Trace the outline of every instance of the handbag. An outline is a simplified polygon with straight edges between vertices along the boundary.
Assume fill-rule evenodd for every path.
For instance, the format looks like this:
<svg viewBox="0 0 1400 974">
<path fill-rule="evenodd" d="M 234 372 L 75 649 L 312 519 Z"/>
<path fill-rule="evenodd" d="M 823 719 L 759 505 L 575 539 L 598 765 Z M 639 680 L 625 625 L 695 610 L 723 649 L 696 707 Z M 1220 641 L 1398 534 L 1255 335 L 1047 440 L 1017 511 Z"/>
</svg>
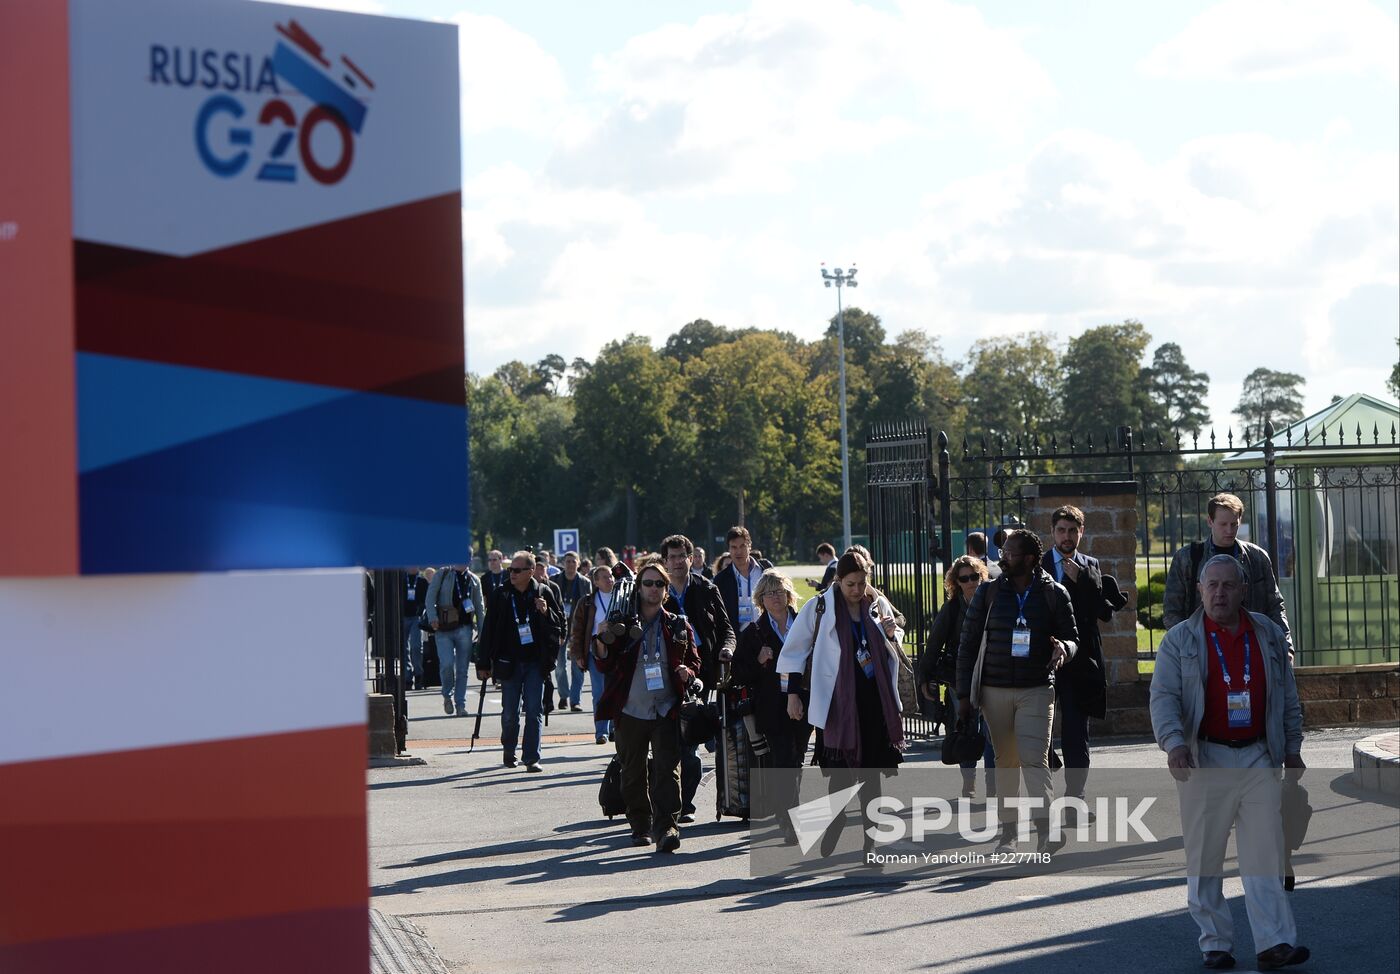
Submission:
<svg viewBox="0 0 1400 974">
<path fill-rule="evenodd" d="M 967 721 L 959 720 L 951 731 L 945 736 L 941 751 L 941 762 L 948 766 L 974 763 L 983 757 L 986 744 L 985 736 L 978 730 L 975 721 Z"/>
<path fill-rule="evenodd" d="M 988 638 L 987 627 L 996 597 L 1000 592 L 1001 575 L 987 588 L 987 615 L 984 621 L 983 631 L 980 645 L 972 676 L 969 699 L 974 709 L 980 709 L 980 694 L 982 673 Z"/>
<path fill-rule="evenodd" d="M 912 663 L 902 647 L 887 636 L 885 640 L 899 669 L 898 674 L 898 691 L 902 712 L 906 714 L 914 714 L 920 712 L 915 675 Z"/>
</svg>

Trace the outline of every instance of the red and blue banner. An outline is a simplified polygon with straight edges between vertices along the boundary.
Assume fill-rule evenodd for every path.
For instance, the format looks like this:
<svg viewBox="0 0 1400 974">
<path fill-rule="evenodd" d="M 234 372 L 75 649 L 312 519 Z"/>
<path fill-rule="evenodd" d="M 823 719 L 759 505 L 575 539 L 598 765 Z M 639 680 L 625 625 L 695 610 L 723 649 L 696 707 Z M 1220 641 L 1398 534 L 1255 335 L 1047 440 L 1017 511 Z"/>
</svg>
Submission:
<svg viewBox="0 0 1400 974">
<path fill-rule="evenodd" d="M 62 4 L 7 4 L 4 59 L 67 64 L 65 84 L 24 84 L 43 103 L 25 114 L 63 112 L 70 124 L 38 128 L 37 165 L 4 175 L 4 196 L 58 198 L 65 205 L 28 211 L 13 239 L 0 244 L 0 262 L 45 267 L 46 282 L 3 326 L 16 383 L 0 406 L 36 414 L 0 425 L 0 449 L 17 460 L 38 445 L 37 465 L 0 493 L 0 576 L 421 564 L 462 560 L 468 540 L 465 370 L 456 27 L 231 0 L 69 0 L 65 50 L 36 51 L 30 43 L 39 20 L 65 22 Z"/>
</svg>

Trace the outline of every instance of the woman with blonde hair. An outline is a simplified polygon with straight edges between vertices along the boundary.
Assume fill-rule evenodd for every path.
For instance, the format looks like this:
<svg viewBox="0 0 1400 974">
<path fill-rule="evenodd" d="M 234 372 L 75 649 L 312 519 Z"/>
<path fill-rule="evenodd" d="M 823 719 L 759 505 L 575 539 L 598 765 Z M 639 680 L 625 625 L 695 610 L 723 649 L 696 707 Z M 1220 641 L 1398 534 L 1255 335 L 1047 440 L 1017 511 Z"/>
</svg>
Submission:
<svg viewBox="0 0 1400 974">
<path fill-rule="evenodd" d="M 811 728 L 803 722 L 793 721 L 788 715 L 786 690 L 777 668 L 777 661 L 796 613 L 797 595 L 790 579 L 778 569 L 766 569 L 753 590 L 753 600 L 762 613 L 756 623 L 745 628 L 739 637 L 732 665 L 733 683 L 748 689 L 753 703 L 753 724 L 766 741 L 771 755 L 769 766 L 799 768 Z"/>
</svg>

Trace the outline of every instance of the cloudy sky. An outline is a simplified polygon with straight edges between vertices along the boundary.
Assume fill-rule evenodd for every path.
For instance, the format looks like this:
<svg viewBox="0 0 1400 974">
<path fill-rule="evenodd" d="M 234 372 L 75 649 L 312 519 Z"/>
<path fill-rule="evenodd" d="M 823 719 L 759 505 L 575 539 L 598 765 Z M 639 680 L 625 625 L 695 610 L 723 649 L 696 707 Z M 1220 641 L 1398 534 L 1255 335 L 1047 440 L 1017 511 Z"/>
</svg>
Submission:
<svg viewBox="0 0 1400 974">
<path fill-rule="evenodd" d="M 1067 339 L 1094 325 L 1138 318 L 1157 342 L 1176 341 L 1211 378 L 1214 421 L 1227 424 L 1244 375 L 1258 366 L 1304 373 L 1309 411 L 1353 390 L 1383 395 L 1400 327 L 1400 34 L 1396 0 L 1228 0 L 1158 4 L 1084 0 L 1075 3 L 805 0 L 734 2 L 473 3 L 447 0 L 328 0 L 320 5 L 455 22 L 460 25 L 469 368 L 486 373 L 510 358 L 592 356 L 603 342 L 633 330 L 658 340 L 698 316 L 729 326 L 777 327 L 814 338 L 835 310 L 835 292 L 821 288 L 818 265 L 860 265 L 858 305 L 881 315 L 889 333 L 922 328 L 959 358 L 976 338 L 1036 329 Z"/>
</svg>

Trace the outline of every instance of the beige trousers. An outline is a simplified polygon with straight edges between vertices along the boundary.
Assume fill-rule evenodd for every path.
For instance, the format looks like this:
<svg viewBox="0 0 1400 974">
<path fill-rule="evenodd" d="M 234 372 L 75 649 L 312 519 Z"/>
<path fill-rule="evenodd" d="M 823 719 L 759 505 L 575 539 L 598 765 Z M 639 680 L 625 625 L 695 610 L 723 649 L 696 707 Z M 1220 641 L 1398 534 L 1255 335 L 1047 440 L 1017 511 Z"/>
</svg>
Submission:
<svg viewBox="0 0 1400 974">
<path fill-rule="evenodd" d="M 1046 817 L 1051 795 L 1048 755 L 1054 712 L 1054 690 L 1051 685 L 1029 688 L 1007 688 L 984 686 L 980 688 L 981 712 L 990 733 L 995 754 L 997 794 L 1002 803 L 999 809 L 1000 820 L 1004 823 L 1016 820 L 1016 810 L 1005 806 L 1005 800 L 1020 795 L 1020 778 L 1025 777 L 1027 797 L 1040 797 L 1044 805 L 1030 817 L 1039 819 Z"/>
</svg>

